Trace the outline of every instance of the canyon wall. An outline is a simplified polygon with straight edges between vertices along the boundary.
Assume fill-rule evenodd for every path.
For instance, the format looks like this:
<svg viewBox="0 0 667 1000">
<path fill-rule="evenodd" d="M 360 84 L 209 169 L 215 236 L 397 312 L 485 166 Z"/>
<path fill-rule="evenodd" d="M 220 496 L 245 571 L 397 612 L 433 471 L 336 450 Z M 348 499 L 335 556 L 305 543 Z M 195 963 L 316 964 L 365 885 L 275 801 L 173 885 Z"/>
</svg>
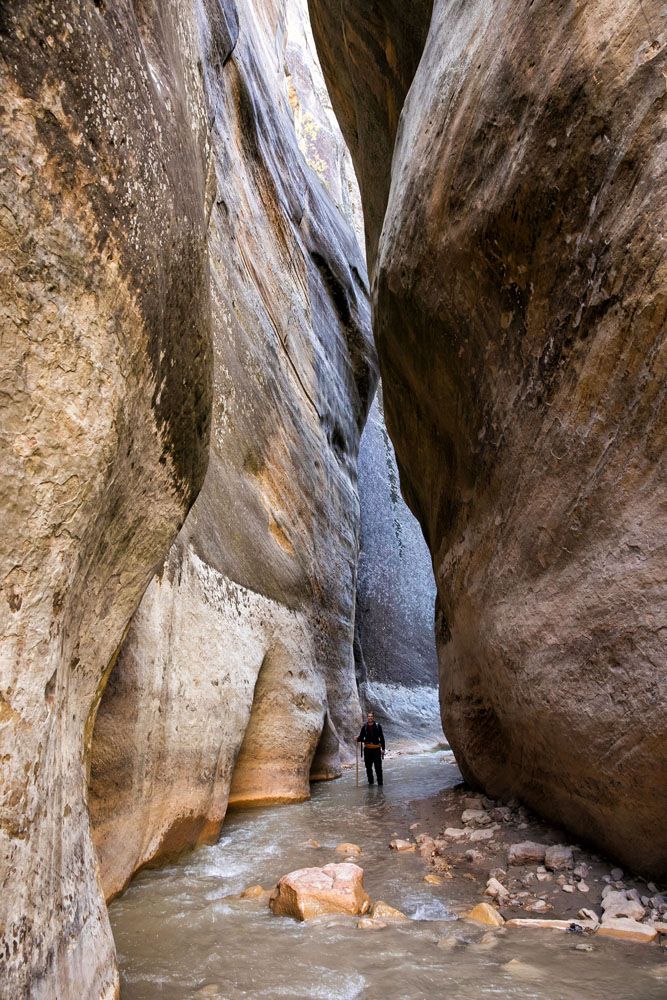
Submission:
<svg viewBox="0 0 667 1000">
<path fill-rule="evenodd" d="M 667 693 L 665 689 L 664 465 L 665 427 L 665 113 L 665 10 L 656 0 L 557 4 L 439 0 L 407 6 L 392 0 L 371 10 L 358 0 L 309 0 L 315 35 L 334 105 L 353 154 L 362 192 L 373 277 L 374 328 L 382 375 L 387 425 L 396 449 L 404 494 L 421 523 L 433 557 L 438 591 L 437 627 L 443 725 L 466 779 L 495 796 L 518 795 L 537 810 L 647 875 L 667 871 Z"/>
<path fill-rule="evenodd" d="M 384 422 L 382 390 L 379 386 L 362 436 L 359 455 L 359 489 L 361 516 L 355 623 L 355 657 L 358 685 L 365 710 L 373 710 L 383 726 L 389 746 L 398 741 L 434 743 L 442 740 L 438 693 L 438 674 L 434 624 L 435 585 L 430 556 L 419 525 L 402 498 L 395 456 Z"/>
<path fill-rule="evenodd" d="M 197 502 L 134 618 L 99 708 L 93 742 L 89 807 L 105 895 L 118 893 L 137 869 L 216 838 L 228 805 L 301 800 L 309 795 L 309 778 L 336 777 L 361 723 L 352 649 L 359 520 L 356 474 L 359 439 L 377 379 L 364 260 L 353 231 L 337 205 L 354 219 L 344 144 L 332 113 L 319 103 L 315 64 L 308 44 L 305 5 L 240 1 L 224 7 L 235 40 L 229 58 L 216 59 L 214 21 L 199 15 L 204 47 L 204 82 L 211 118 L 212 203 L 208 235 L 212 281 L 214 379 L 211 451 L 207 477 Z"/>
<path fill-rule="evenodd" d="M 167 5 L 156 19 L 149 4 L 115 2 L 82 5 L 74 0 L 52 4 L 7 0 L 0 11 L 0 299 L 2 362 L 0 600 L 0 976 L 2 997 L 113 997 L 117 989 L 113 943 L 97 878 L 85 799 L 90 737 L 96 704 L 129 620 L 200 487 L 207 463 L 211 394 L 210 301 L 206 240 L 207 120 L 196 68 L 188 52 L 195 49 L 195 26 L 185 11 Z"/>
</svg>

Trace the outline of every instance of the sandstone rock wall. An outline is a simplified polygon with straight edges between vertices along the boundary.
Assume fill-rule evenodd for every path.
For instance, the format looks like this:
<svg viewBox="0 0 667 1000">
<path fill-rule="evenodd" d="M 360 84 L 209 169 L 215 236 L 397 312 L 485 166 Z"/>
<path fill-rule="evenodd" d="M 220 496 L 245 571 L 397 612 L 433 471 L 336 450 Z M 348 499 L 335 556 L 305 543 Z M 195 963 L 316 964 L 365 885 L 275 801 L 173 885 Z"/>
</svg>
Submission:
<svg viewBox="0 0 667 1000">
<path fill-rule="evenodd" d="M 90 800 L 94 836 L 107 897 L 119 891 L 137 868 L 216 838 L 228 804 L 303 799 L 309 794 L 309 777 L 335 776 L 360 723 L 352 647 L 359 518 L 356 476 L 358 441 L 377 380 L 363 258 L 353 233 L 334 202 L 333 183 L 305 162 L 294 121 L 295 107 L 314 106 L 310 87 L 298 93 L 289 60 L 298 51 L 302 77 L 309 53 L 286 30 L 286 7 L 246 0 L 224 7 L 227 23 L 234 24 L 234 49 L 223 64 L 215 59 L 213 13 L 203 14 L 199 25 L 204 44 L 204 80 L 212 120 L 212 206 L 208 232 L 213 296 L 214 395 L 210 462 L 204 487 L 163 568 L 147 590 L 102 700 L 94 734 Z"/>
<path fill-rule="evenodd" d="M 396 447 L 403 492 L 424 528 L 436 569 L 439 610 L 438 632 L 443 725 L 466 777 L 495 796 L 519 794 L 532 806 L 645 873 L 665 874 L 667 802 L 664 584 L 665 306 L 665 17 L 660 3 L 514 4 L 437 0 L 419 66 L 414 58 L 429 26 L 427 5 L 388 3 L 370 17 L 359 0 L 310 0 L 316 39 L 340 120 L 355 158 L 366 213 L 369 259 L 375 262 L 374 317 L 388 428 Z M 392 181 L 389 196 L 370 191 L 381 149 Z M 394 148 L 395 120 L 415 69 Z"/>
<path fill-rule="evenodd" d="M 98 882 L 85 802 L 86 770 L 94 710 L 128 621 L 201 485 L 207 461 L 211 389 L 209 278 L 205 239 L 206 115 L 194 60 L 194 25 L 187 9 L 162 4 L 159 19 L 149 3 L 8 2 L 0 9 L 0 377 L 2 395 L 0 504 L 3 528 L 0 543 L 0 976 L 2 997 L 114 996 L 117 986 L 112 939 Z"/>
<path fill-rule="evenodd" d="M 379 386 L 361 440 L 359 459 L 359 490 L 361 514 L 360 544 L 355 621 L 355 652 L 357 677 L 365 709 L 374 711 L 383 725 L 389 745 L 401 740 L 434 742 L 442 738 L 437 687 L 438 673 L 434 624 L 435 585 L 430 556 L 419 525 L 402 498 L 394 451 L 384 423 L 382 391 Z"/>
</svg>

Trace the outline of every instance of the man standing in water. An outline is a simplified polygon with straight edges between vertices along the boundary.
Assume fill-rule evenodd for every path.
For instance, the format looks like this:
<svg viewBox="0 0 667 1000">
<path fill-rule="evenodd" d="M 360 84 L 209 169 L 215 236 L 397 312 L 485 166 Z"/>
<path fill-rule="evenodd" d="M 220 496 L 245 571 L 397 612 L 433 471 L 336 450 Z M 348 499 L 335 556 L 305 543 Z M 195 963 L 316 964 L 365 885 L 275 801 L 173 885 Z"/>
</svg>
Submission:
<svg viewBox="0 0 667 1000">
<path fill-rule="evenodd" d="M 373 771 L 374 765 L 379 787 L 383 785 L 382 761 L 385 753 L 385 741 L 381 725 L 375 722 L 373 711 L 367 714 L 367 721 L 362 726 L 357 742 L 364 744 L 364 759 L 369 785 L 374 784 Z"/>
</svg>

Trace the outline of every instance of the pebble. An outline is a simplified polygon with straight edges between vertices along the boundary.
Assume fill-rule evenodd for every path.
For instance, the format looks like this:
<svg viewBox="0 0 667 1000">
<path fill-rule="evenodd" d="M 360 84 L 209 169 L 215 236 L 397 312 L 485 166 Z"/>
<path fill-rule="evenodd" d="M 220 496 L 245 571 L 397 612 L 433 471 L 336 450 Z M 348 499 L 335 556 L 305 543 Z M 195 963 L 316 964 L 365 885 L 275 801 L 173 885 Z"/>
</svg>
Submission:
<svg viewBox="0 0 667 1000">
<path fill-rule="evenodd" d="M 423 881 L 428 884 L 437 885 L 443 884 L 445 880 L 441 876 L 434 874 L 429 873 L 423 877 Z"/>
<path fill-rule="evenodd" d="M 575 891 L 574 886 L 569 884 L 566 884 L 562 886 L 562 891 L 569 893 L 573 893 Z"/>
<path fill-rule="evenodd" d="M 311 838 L 305 842 L 303 846 L 311 848 L 320 848 L 320 843 L 315 839 Z"/>
<path fill-rule="evenodd" d="M 585 880 L 590 873 L 591 869 L 589 865 L 585 863 L 580 863 L 574 868 L 573 872 L 574 876 L 583 880 Z"/>
<path fill-rule="evenodd" d="M 521 979 L 534 980 L 543 978 L 543 973 L 535 967 L 527 964 L 516 959 L 513 959 L 502 966 L 503 970 Z"/>
<path fill-rule="evenodd" d="M 610 871 L 610 877 L 612 881 L 620 881 L 624 878 L 624 873 L 622 869 L 618 868 L 615 868 Z"/>
<path fill-rule="evenodd" d="M 395 839 L 390 842 L 389 847 L 394 850 L 400 853 L 413 852 L 417 849 L 415 844 L 401 839 Z"/>
<path fill-rule="evenodd" d="M 508 865 L 526 865 L 545 862 L 546 846 L 528 841 L 524 842 L 512 844 L 509 849 L 508 856 Z"/>
<path fill-rule="evenodd" d="M 350 855 L 360 855 L 362 852 L 360 846 L 353 843 L 348 843 L 344 842 L 339 844 L 335 848 L 335 852 Z"/>
<path fill-rule="evenodd" d="M 576 886 L 577 890 L 583 893 L 589 893 L 589 886 L 583 881 L 579 881 Z"/>
<path fill-rule="evenodd" d="M 422 824 L 420 822 L 416 822 L 412 824 L 411 824 L 409 828 L 411 832 L 412 831 L 419 828 Z"/>
<path fill-rule="evenodd" d="M 586 943 L 580 943 L 574 946 L 574 950 L 582 952 L 586 952 L 589 953 L 594 951 L 593 945 Z"/>
<path fill-rule="evenodd" d="M 471 864 L 478 864 L 483 863 L 484 857 L 478 850 L 470 849 L 466 851 L 464 856 L 466 861 Z"/>
<path fill-rule="evenodd" d="M 504 898 L 510 895 L 505 886 L 500 883 L 497 879 L 491 877 L 487 882 L 485 894 L 493 898 Z"/>
<path fill-rule="evenodd" d="M 464 825 L 471 825 L 486 826 L 491 824 L 491 818 L 487 812 L 483 810 L 468 809 L 462 812 L 461 821 Z"/>
<path fill-rule="evenodd" d="M 468 837 L 469 831 L 465 829 L 453 828 L 446 828 L 444 831 L 443 836 L 450 839 L 455 840 L 460 840 Z"/>
<path fill-rule="evenodd" d="M 544 859 L 544 865 L 549 870 L 556 871 L 569 870 L 574 867 L 574 860 L 571 848 L 563 845 L 554 845 L 546 849 Z"/>
<path fill-rule="evenodd" d="M 388 926 L 384 921 L 367 917 L 362 917 L 357 923 L 357 928 L 365 930 L 380 930 L 385 928 Z"/>
<path fill-rule="evenodd" d="M 475 842 L 491 840 L 494 834 L 494 830 L 488 829 L 479 829 L 471 831 L 469 838 L 471 842 Z"/>
<path fill-rule="evenodd" d="M 526 905 L 525 909 L 530 912 L 535 912 L 542 913 L 546 912 L 549 908 L 549 906 L 545 900 L 539 899 L 533 902 Z"/>
</svg>

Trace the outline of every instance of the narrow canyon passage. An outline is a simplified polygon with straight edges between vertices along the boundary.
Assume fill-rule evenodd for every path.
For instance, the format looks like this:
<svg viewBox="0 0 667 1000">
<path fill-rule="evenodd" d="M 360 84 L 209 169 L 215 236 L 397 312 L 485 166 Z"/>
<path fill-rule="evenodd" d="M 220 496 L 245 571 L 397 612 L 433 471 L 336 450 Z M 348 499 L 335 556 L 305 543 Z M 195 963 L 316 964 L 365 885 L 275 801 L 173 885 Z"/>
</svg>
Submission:
<svg viewBox="0 0 667 1000">
<path fill-rule="evenodd" d="M 664 997 L 665 979 L 656 978 L 664 968 L 662 950 L 596 939 L 594 952 L 576 952 L 577 935 L 511 930 L 489 942 L 488 928 L 456 920 L 456 914 L 478 898 L 478 889 L 470 882 L 430 885 L 422 881 L 426 866 L 416 853 L 397 854 L 387 846 L 393 835 L 405 837 L 417 814 L 461 778 L 450 751 L 387 757 L 385 788 L 355 786 L 354 768 L 346 771 L 340 780 L 313 785 L 311 799 L 303 804 L 236 811 L 227 816 L 219 844 L 204 848 L 175 865 L 140 873 L 123 896 L 111 904 L 110 917 L 118 952 L 123 1000 L 239 1000 L 246 997 L 299 1000 L 423 1000 L 427 997 L 467 1000 L 498 996 L 520 1000 L 572 1000 L 604 996 L 608 1000 L 659 1000 Z M 357 919 L 346 916 L 320 917 L 306 923 L 273 916 L 264 902 L 238 897 L 251 884 L 273 885 L 285 871 L 342 860 L 334 847 L 350 840 L 360 846 L 366 886 L 373 900 L 382 899 L 406 913 L 411 920 L 375 933 L 357 930 Z M 313 838 L 321 847 L 307 846 Z"/>
</svg>

